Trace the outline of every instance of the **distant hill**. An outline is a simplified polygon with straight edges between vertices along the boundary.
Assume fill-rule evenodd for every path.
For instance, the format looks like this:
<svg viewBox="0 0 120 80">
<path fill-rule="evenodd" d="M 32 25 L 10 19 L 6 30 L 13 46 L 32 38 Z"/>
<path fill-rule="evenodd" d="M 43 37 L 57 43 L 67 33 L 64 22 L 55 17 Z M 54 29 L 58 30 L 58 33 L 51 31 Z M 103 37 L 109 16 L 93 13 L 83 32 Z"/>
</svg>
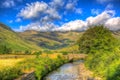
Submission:
<svg viewBox="0 0 120 80">
<path fill-rule="evenodd" d="M 82 33 L 78 32 L 40 32 L 32 30 L 28 30 L 30 31 L 20 32 L 19 34 L 21 37 L 27 40 L 36 44 L 37 45 L 47 49 L 52 49 L 53 50 L 67 47 L 75 43 L 78 38 L 79 38 Z"/>
<path fill-rule="evenodd" d="M 16 51 L 20 52 L 18 51 L 32 50 L 38 50 L 41 48 L 32 43 L 28 41 L 27 41 L 20 36 L 18 35 L 19 34 L 13 31 L 7 26 L 4 24 L 0 23 L 0 46 L 1 50 L 0 51 L 1 53 L 3 49 L 2 48 L 5 47 L 5 49 L 8 48 L 12 50 L 12 51 Z"/>
<path fill-rule="evenodd" d="M 111 32 L 113 33 L 113 37 L 114 36 L 118 39 L 120 40 L 120 31 Z"/>
</svg>

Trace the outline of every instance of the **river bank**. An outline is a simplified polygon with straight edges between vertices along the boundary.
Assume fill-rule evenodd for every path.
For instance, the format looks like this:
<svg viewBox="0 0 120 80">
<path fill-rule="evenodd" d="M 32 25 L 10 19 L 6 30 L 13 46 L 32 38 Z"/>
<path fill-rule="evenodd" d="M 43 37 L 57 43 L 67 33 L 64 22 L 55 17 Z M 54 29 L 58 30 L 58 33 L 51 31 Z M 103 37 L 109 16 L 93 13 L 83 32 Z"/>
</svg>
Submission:
<svg viewBox="0 0 120 80">
<path fill-rule="evenodd" d="M 100 78 L 94 77 L 93 78 L 93 73 L 86 68 L 84 64 L 84 61 L 83 60 L 80 60 L 70 63 L 65 64 L 61 66 L 61 67 L 54 71 L 48 74 L 44 79 L 45 80 L 102 80 Z"/>
</svg>

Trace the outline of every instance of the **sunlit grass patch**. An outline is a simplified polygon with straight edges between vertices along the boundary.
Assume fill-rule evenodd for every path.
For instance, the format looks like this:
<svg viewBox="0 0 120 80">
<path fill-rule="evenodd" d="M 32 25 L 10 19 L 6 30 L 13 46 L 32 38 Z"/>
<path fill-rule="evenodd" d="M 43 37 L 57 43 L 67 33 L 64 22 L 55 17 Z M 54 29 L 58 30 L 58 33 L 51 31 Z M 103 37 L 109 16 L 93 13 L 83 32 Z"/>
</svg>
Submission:
<svg viewBox="0 0 120 80">
<path fill-rule="evenodd" d="M 25 60 L 21 58 L 22 59 L 0 59 L 0 70 L 6 68 L 15 66 L 18 62 Z"/>
</svg>

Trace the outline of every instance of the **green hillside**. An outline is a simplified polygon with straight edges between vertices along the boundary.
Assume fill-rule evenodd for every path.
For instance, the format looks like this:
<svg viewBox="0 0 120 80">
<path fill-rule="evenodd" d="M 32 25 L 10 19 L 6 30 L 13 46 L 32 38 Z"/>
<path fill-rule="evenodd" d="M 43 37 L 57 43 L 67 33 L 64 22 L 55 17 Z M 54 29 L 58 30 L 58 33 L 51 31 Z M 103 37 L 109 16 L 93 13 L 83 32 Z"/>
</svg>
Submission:
<svg viewBox="0 0 120 80">
<path fill-rule="evenodd" d="M 27 31 L 19 33 L 20 36 L 28 41 L 32 42 L 38 46 L 48 49 L 55 50 L 64 48 L 69 47 L 69 46 L 74 44 L 75 42 L 76 44 L 76 41 L 82 33 L 78 32 L 41 32 L 30 30 L 32 31 L 28 30 L 30 31 Z"/>
<path fill-rule="evenodd" d="M 0 49 L 1 53 L 3 49 L 1 48 L 9 49 L 11 49 L 9 50 L 13 52 L 14 51 L 18 52 L 16 51 L 20 52 L 18 51 L 32 50 L 38 50 L 41 48 L 37 46 L 32 43 L 30 43 L 30 42 L 25 40 L 18 35 L 19 34 L 13 31 L 8 27 L 5 25 L 1 23 L 0 24 L 0 45 L 1 51 Z"/>
<path fill-rule="evenodd" d="M 0 52 L 2 53 L 4 51 L 10 52 L 9 51 L 11 52 L 9 53 L 14 52 L 20 52 L 24 51 L 23 52 L 27 50 L 34 51 L 43 49 L 56 50 L 61 51 L 68 50 L 72 45 L 73 47 L 79 37 L 84 33 L 82 32 L 77 32 L 73 31 L 69 32 L 40 32 L 32 30 L 21 32 L 15 32 L 12 30 L 7 26 L 2 23 L 0 23 L 0 48 L 1 48 Z"/>
</svg>

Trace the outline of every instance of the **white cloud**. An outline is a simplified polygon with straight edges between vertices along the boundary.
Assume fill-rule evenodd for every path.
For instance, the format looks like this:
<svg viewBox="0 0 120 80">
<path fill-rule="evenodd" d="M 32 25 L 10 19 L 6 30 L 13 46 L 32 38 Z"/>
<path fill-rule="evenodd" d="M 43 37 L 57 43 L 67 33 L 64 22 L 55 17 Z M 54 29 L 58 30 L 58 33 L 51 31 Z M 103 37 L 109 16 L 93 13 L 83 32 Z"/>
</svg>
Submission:
<svg viewBox="0 0 120 80">
<path fill-rule="evenodd" d="M 23 30 L 31 30 L 44 31 L 42 32 L 47 31 L 82 31 L 86 30 L 89 26 L 101 24 L 105 25 L 105 26 L 111 30 L 116 30 L 120 29 L 120 17 L 114 17 L 115 12 L 112 10 L 106 10 L 104 11 L 100 14 L 96 15 L 98 16 L 92 17 L 91 16 L 86 19 L 85 21 L 81 20 L 78 19 L 78 20 L 71 21 L 67 23 L 65 23 L 60 26 L 56 25 L 52 23 L 46 23 L 42 25 L 41 26 L 40 22 L 32 23 L 28 25 L 24 26 L 21 26 Z"/>
<path fill-rule="evenodd" d="M 18 18 L 14 21 L 17 22 L 21 22 L 21 20 L 22 19 Z"/>
<path fill-rule="evenodd" d="M 111 30 L 120 30 L 120 17 L 114 17 L 116 18 L 112 18 L 106 21 L 105 26 Z"/>
<path fill-rule="evenodd" d="M 113 8 L 113 4 L 109 3 L 111 4 L 109 4 L 106 6 L 106 10 L 109 10 Z"/>
<path fill-rule="evenodd" d="M 24 31 L 25 30 L 34 30 L 43 32 L 50 31 L 55 31 L 57 26 L 58 25 L 52 24 L 54 23 L 49 23 L 42 25 L 41 26 L 39 22 L 34 22 L 36 23 L 32 23 L 25 26 L 20 26 L 20 29 Z"/>
<path fill-rule="evenodd" d="M 100 24 L 107 25 L 105 26 L 111 30 L 116 30 L 120 29 L 119 25 L 120 27 L 120 18 L 116 18 L 116 16 L 114 19 L 114 14 L 116 13 L 112 10 L 106 10 L 100 14 L 96 15 L 98 16 L 92 17 L 93 16 L 88 17 L 85 21 L 81 20 L 77 20 L 69 22 L 64 24 L 56 30 L 61 31 L 73 31 L 71 30 L 76 31 L 83 31 L 87 29 L 89 27 L 93 25 L 99 25 Z"/>
<path fill-rule="evenodd" d="M 100 14 L 100 9 L 91 9 L 91 13 L 94 15 L 96 15 Z"/>
<path fill-rule="evenodd" d="M 69 3 L 66 5 L 66 9 L 71 10 L 75 9 L 74 8 L 74 4 L 73 3 Z"/>
<path fill-rule="evenodd" d="M 76 8 L 76 13 L 81 14 L 82 14 L 82 9 L 80 8 Z"/>
<path fill-rule="evenodd" d="M 52 5 L 50 6 L 56 9 L 57 7 L 57 9 L 61 7 L 64 7 L 62 6 L 66 3 L 63 3 L 66 1 L 62 0 L 54 0 L 48 4 Z"/>
<path fill-rule="evenodd" d="M 82 14 L 82 9 L 80 8 L 76 8 L 77 2 L 79 0 L 72 0 L 74 1 L 70 0 L 69 0 L 66 5 L 66 7 L 65 5 L 66 10 L 77 13 L 78 14 Z M 65 11 L 64 13 L 66 14 L 68 12 Z"/>
<path fill-rule="evenodd" d="M 41 14 L 45 12 L 43 11 L 46 11 L 48 7 L 48 5 L 44 2 L 35 2 L 30 4 L 29 5 L 28 3 L 26 7 L 22 9 L 18 15 L 19 16 L 27 19 L 32 18 L 38 17 L 39 15 L 43 15 Z"/>
<path fill-rule="evenodd" d="M 76 7 L 78 0 L 68 0 L 67 4 L 66 4 L 65 8 L 68 10 L 74 11 L 76 8 Z"/>
<path fill-rule="evenodd" d="M 102 24 L 106 25 L 109 29 L 114 30 L 118 29 L 119 28 L 118 25 L 120 25 L 120 19 L 115 17 L 114 18 L 115 12 L 115 11 L 109 9 L 107 9 L 112 7 L 112 5 L 108 4 L 110 5 L 106 6 L 106 10 L 101 13 L 99 9 L 93 9 L 92 8 L 91 13 L 96 15 L 97 16 L 92 16 L 88 17 L 85 21 L 79 19 L 77 20 L 71 21 L 67 23 L 62 23 L 61 26 L 55 25 L 54 22 L 56 20 L 58 20 L 62 18 L 62 15 L 59 14 L 59 9 L 64 7 L 66 9 L 61 9 L 63 10 L 74 11 L 76 13 L 80 14 L 82 13 L 82 9 L 81 8 L 77 8 L 75 7 L 77 4 L 77 0 L 74 0 L 72 3 L 72 0 L 68 0 L 68 2 L 66 3 L 62 0 L 53 0 L 53 1 L 48 3 L 42 2 L 34 2 L 30 4 L 27 4 L 27 6 L 21 10 L 17 17 L 16 22 L 22 21 L 21 20 L 22 18 L 27 19 L 34 19 L 38 18 L 37 19 L 36 21 L 24 26 L 21 26 L 20 29 L 23 30 L 31 30 L 44 31 L 42 32 L 47 31 L 70 31 L 74 30 L 81 31 L 85 30 L 90 26 L 95 25 Z M 104 2 L 106 2 L 106 0 L 101 0 Z M 114 24 L 111 23 L 114 22 Z M 66 12 L 67 14 L 67 11 Z"/>
<path fill-rule="evenodd" d="M 46 31 L 43 29 L 51 29 L 50 26 L 56 26 L 57 26 L 58 25 L 53 25 L 55 21 L 56 20 L 60 20 L 64 14 L 61 13 L 61 9 L 62 11 L 65 10 L 66 12 L 66 13 L 72 10 L 72 12 L 79 14 L 83 13 L 82 12 L 82 9 L 80 8 L 76 8 L 77 2 L 79 0 L 70 0 L 66 1 L 60 0 L 50 0 L 52 1 L 47 3 L 42 1 L 40 2 L 34 2 L 30 4 L 27 4 L 24 8 L 23 7 L 20 11 L 17 16 L 16 22 L 22 21 L 20 20 L 23 19 L 29 19 L 34 20 L 33 23 L 31 23 L 25 26 L 23 26 L 21 27 L 26 27 L 26 29 L 33 29 Z M 57 28 L 55 27 L 55 28 L 51 30 L 57 30 Z M 49 28 L 43 28 L 46 27 L 49 26 Z M 67 10 L 66 8 L 67 6 Z M 39 28 L 41 29 L 38 29 Z"/>
<path fill-rule="evenodd" d="M 22 9 L 18 15 L 18 17 L 23 17 L 24 19 L 28 19 L 37 18 L 42 21 L 50 21 L 58 19 L 62 18 L 61 17 L 58 12 L 55 8 L 53 8 L 46 3 L 44 2 L 35 2 L 30 4 L 29 5 L 28 3 L 26 7 Z"/>
<path fill-rule="evenodd" d="M 104 24 L 106 21 L 107 20 L 111 18 L 113 15 L 114 17 L 115 12 L 111 10 L 107 11 L 105 11 L 95 17 L 88 17 L 87 20 L 87 24 L 91 26 L 91 25 Z"/>
<path fill-rule="evenodd" d="M 86 22 L 85 22 L 81 20 L 74 20 L 76 21 L 72 21 L 64 24 L 60 27 L 56 30 L 58 31 L 83 31 L 87 29 L 87 25 Z"/>
<path fill-rule="evenodd" d="M 33 23 L 30 24 L 25 26 L 21 26 L 21 30 L 35 30 L 43 32 L 50 31 L 77 31 L 75 30 L 80 31 L 82 31 L 87 29 L 87 26 L 85 22 L 81 20 L 77 20 L 73 21 L 63 24 L 61 27 L 52 23 L 48 23 L 44 25 L 40 25 L 40 23 L 39 22 Z"/>
<path fill-rule="evenodd" d="M 50 15 L 49 16 L 56 19 L 60 19 L 61 17 L 55 9 L 51 8 L 50 8 L 46 10 L 46 13 Z"/>
<path fill-rule="evenodd" d="M 9 8 L 15 6 L 15 4 L 14 0 L 6 0 L 2 3 L 2 7 L 3 6 L 7 8 Z"/>
</svg>

